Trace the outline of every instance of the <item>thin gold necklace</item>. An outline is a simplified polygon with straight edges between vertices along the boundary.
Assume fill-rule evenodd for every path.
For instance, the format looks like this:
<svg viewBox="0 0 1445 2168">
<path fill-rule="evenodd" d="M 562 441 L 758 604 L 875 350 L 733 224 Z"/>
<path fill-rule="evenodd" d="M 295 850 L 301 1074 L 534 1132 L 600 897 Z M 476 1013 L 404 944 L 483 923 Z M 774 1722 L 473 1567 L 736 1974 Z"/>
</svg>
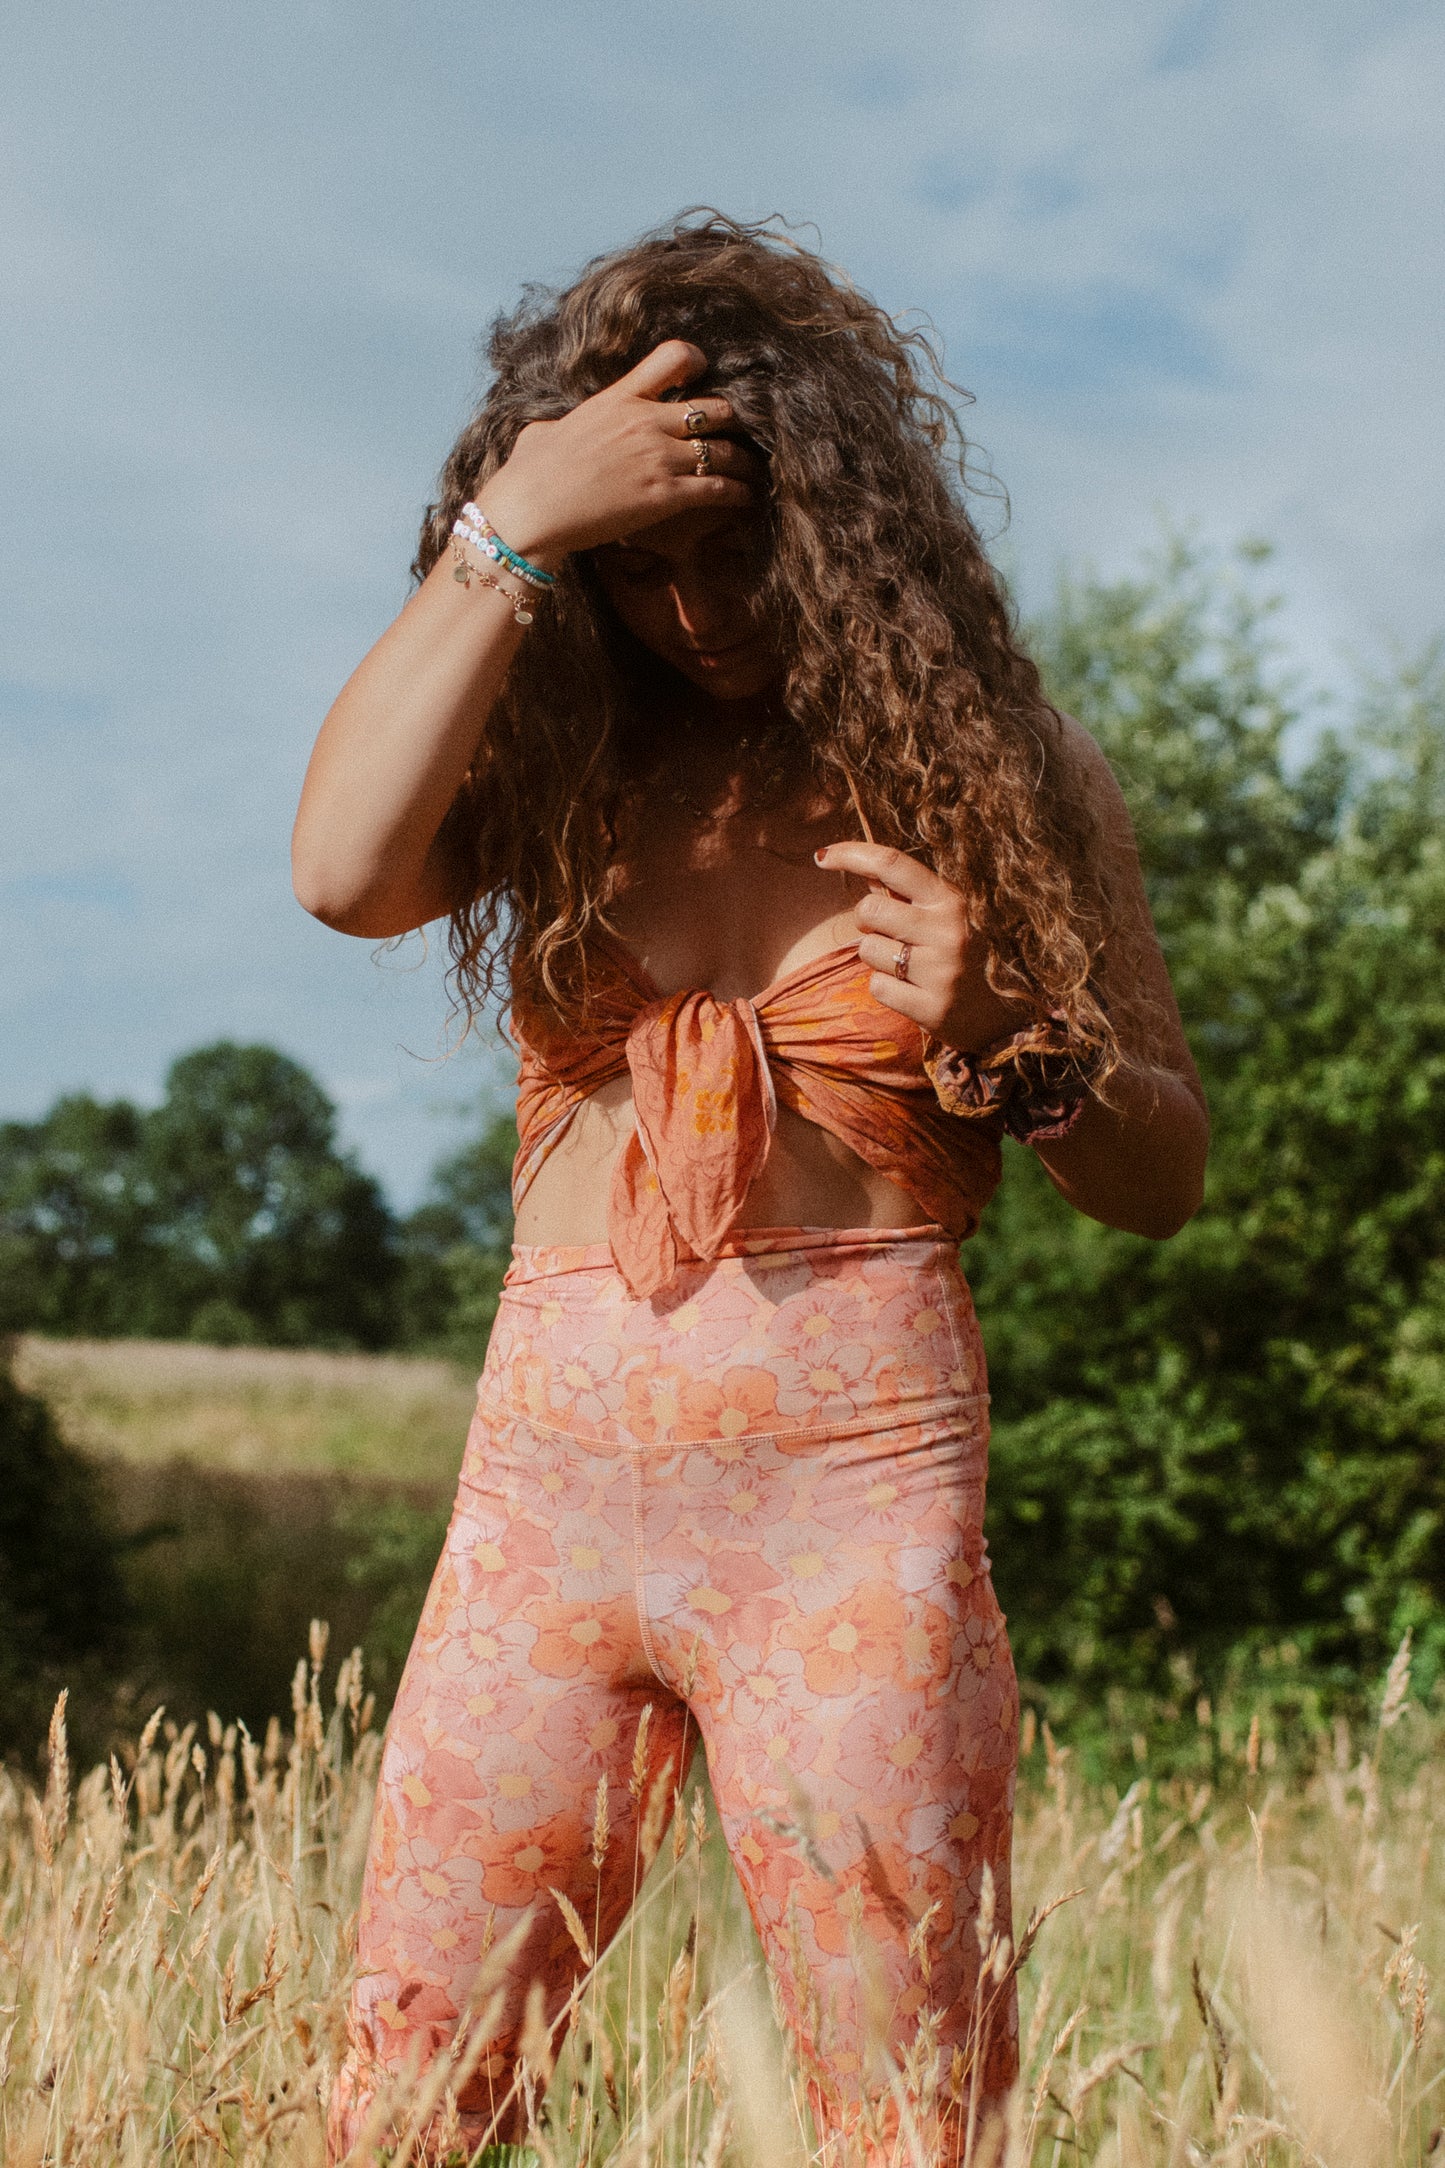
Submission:
<svg viewBox="0 0 1445 2168">
<path fill-rule="evenodd" d="M 707 809 L 699 804 L 683 782 L 679 772 L 681 764 L 679 755 L 675 752 L 670 763 L 674 779 L 670 786 L 664 785 L 671 800 L 689 813 L 695 820 L 708 825 L 718 825 L 735 817 L 757 801 L 747 787 L 747 778 L 744 774 L 744 795 L 741 803 L 721 811 Z M 733 750 L 742 757 L 741 766 L 744 771 L 751 764 L 747 756 L 759 754 L 767 745 L 773 732 L 766 730 L 759 734 L 748 732 L 740 734 L 733 742 Z M 781 769 L 763 781 L 771 786 L 781 779 Z M 688 730 L 692 726 L 685 724 L 683 729 Z"/>
</svg>

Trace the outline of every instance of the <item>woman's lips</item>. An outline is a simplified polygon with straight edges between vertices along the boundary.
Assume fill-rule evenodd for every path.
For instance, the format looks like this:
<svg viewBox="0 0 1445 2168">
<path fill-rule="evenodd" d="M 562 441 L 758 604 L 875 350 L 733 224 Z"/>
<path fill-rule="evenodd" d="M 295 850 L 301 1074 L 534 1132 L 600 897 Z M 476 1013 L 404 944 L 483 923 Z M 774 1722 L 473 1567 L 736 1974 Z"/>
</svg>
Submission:
<svg viewBox="0 0 1445 2168">
<path fill-rule="evenodd" d="M 713 648 L 692 648 L 687 651 L 689 659 L 705 664 L 721 663 L 739 657 L 755 646 L 755 637 L 746 637 L 735 643 Z"/>
</svg>

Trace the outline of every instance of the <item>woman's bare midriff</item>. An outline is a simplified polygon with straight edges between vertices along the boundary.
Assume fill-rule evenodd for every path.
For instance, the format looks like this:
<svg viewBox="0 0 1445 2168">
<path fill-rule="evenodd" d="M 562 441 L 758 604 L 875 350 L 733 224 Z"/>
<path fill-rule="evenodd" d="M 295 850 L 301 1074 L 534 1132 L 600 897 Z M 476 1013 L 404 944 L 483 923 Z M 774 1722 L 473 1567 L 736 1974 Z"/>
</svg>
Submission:
<svg viewBox="0 0 1445 2168">
<path fill-rule="evenodd" d="M 927 1215 L 907 1193 L 864 1163 L 835 1137 L 786 1108 L 780 1107 L 768 1160 L 752 1185 L 736 1224 L 740 1227 L 783 1226 L 889 1227 L 927 1224 Z M 567 1245 L 603 1242 L 608 1238 L 607 1205 L 613 1164 L 633 1125 L 630 1083 L 620 1077 L 594 1094 L 578 1109 L 563 1140 L 538 1172 L 517 1215 L 516 1240 L 528 1244 Z"/>
</svg>

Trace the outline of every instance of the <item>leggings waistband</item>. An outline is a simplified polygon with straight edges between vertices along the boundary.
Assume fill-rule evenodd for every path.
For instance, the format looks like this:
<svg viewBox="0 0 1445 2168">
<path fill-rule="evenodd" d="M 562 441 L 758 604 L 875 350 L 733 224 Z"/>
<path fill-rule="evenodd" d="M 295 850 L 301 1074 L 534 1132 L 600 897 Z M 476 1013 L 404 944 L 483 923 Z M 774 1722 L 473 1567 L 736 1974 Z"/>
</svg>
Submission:
<svg viewBox="0 0 1445 2168">
<path fill-rule="evenodd" d="M 975 1428 L 987 1393 L 983 1353 L 970 1295 L 951 1238 L 932 1223 L 909 1228 L 754 1228 L 728 1236 L 717 1259 L 684 1261 L 669 1287 L 641 1301 L 630 1294 L 606 1245 L 516 1245 L 505 1282 L 478 1395 L 484 1408 L 609 1449 L 717 1439 L 809 1438 L 966 1416 Z"/>
<path fill-rule="evenodd" d="M 725 1236 L 713 1262 L 738 1257 L 778 1257 L 793 1253 L 813 1253 L 878 1251 L 919 1242 L 956 1248 L 939 1223 L 931 1222 L 914 1226 L 841 1228 L 832 1226 L 787 1225 L 738 1229 Z M 603 1241 L 579 1245 L 514 1243 L 504 1285 L 513 1287 L 537 1280 L 578 1273 L 616 1270 L 609 1243 Z M 692 1259 L 684 1261 L 679 1273 L 708 1270 L 710 1260 Z M 653 1299 L 666 1302 L 670 1289 Z"/>
</svg>

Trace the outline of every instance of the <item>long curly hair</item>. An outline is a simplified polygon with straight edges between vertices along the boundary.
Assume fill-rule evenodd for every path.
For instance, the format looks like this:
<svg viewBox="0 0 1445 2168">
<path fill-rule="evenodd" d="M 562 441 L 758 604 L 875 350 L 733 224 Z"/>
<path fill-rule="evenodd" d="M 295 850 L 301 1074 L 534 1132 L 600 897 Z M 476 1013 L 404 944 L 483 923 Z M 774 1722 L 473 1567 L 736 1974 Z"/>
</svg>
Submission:
<svg viewBox="0 0 1445 2168">
<path fill-rule="evenodd" d="M 934 347 L 924 331 L 903 329 L 834 267 L 778 229 L 699 209 L 588 265 L 565 291 L 531 287 L 489 334 L 490 387 L 447 458 L 412 569 L 420 581 L 446 549 L 455 515 L 507 458 L 526 423 L 557 418 L 625 373 L 666 337 L 694 341 L 710 364 L 686 391 L 723 393 L 769 469 L 762 607 L 779 632 L 784 658 L 781 706 L 813 777 L 864 808 L 875 836 L 922 857 L 964 893 L 989 952 L 989 982 L 1064 1018 L 1101 1082 L 1120 1060 L 1115 1024 L 1090 979 L 1113 919 L 1091 819 L 1036 668 L 1017 642 L 1008 601 L 968 509 L 967 448 Z M 588 932 L 606 924 L 610 873 L 638 778 L 638 710 L 648 691 L 643 663 L 582 552 L 561 570 L 544 629 L 519 649 L 444 831 L 458 887 L 449 930 L 453 990 L 468 1024 L 503 985 L 577 1019 L 587 1008 Z"/>
</svg>

